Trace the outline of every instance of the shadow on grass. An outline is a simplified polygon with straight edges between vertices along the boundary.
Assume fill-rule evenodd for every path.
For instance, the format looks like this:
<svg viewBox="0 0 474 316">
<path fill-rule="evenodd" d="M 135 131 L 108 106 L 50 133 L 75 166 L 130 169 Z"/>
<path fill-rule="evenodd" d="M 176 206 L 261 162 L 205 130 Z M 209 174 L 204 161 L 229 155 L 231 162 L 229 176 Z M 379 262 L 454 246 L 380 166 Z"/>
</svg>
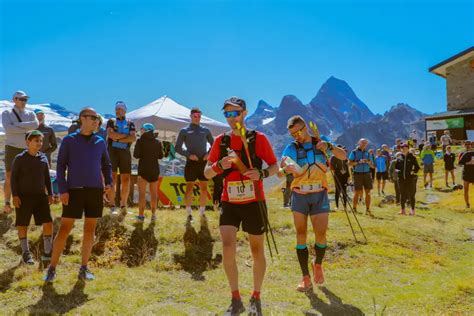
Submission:
<svg viewBox="0 0 474 316">
<path fill-rule="evenodd" d="M 31 314 L 35 315 L 50 314 L 64 314 L 84 304 L 90 300 L 84 292 L 85 285 L 85 281 L 81 280 L 77 280 L 70 292 L 66 294 L 58 294 L 51 283 L 45 283 L 42 288 L 43 295 L 38 302 L 23 309 L 18 310 L 15 314 L 21 314 L 27 311 Z"/>
<path fill-rule="evenodd" d="M 0 293 L 6 292 L 10 287 L 14 280 L 14 275 L 15 271 L 19 268 L 19 265 L 16 265 L 4 271 L 0 274 Z"/>
<path fill-rule="evenodd" d="M 132 233 L 129 240 L 128 244 L 124 247 L 122 256 L 121 261 L 126 263 L 128 267 L 133 267 L 142 265 L 147 262 L 152 260 L 155 256 L 158 244 L 158 240 L 155 236 L 154 231 L 155 223 L 151 222 L 148 227 L 144 231 L 143 227 L 143 223 L 139 223 L 135 224 L 135 229 Z"/>
<path fill-rule="evenodd" d="M 352 305 L 344 304 L 341 299 L 332 292 L 326 287 L 320 287 L 320 290 L 324 293 L 326 297 L 329 301 L 329 304 L 320 299 L 314 292 L 313 290 L 306 292 L 306 296 L 309 298 L 311 306 L 320 313 L 324 316 L 358 315 L 364 315 L 364 313 L 358 308 Z M 305 315 L 318 315 L 311 312 L 305 312 Z"/>
<path fill-rule="evenodd" d="M 197 233 L 189 220 L 186 224 L 186 230 L 183 236 L 184 248 L 185 248 L 184 255 L 180 254 L 174 254 L 174 261 L 180 264 L 184 271 L 189 272 L 191 275 L 193 280 L 200 281 L 206 280 L 203 274 L 207 269 L 214 269 L 219 265 L 222 260 L 222 256 L 218 253 L 213 259 L 213 240 L 209 229 L 207 220 L 205 217 L 201 217 L 200 231 Z"/>
</svg>

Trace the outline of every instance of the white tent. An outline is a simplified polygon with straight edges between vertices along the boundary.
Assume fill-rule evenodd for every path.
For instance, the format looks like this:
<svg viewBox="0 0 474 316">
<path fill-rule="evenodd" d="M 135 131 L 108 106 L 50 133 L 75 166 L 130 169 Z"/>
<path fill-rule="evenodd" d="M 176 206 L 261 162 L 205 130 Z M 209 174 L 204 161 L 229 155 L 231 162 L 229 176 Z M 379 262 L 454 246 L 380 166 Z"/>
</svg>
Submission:
<svg viewBox="0 0 474 316">
<path fill-rule="evenodd" d="M 146 105 L 127 114 L 127 118 L 133 121 L 138 129 L 145 123 L 152 123 L 160 133 L 161 138 L 169 138 L 175 136 L 180 130 L 182 128 L 189 125 L 190 121 L 190 109 L 177 103 L 167 96 L 162 96 L 162 97 Z M 230 129 L 226 124 L 212 119 L 203 115 L 201 119 L 201 124 L 205 127 L 209 128 L 211 132 L 214 136 L 225 132 Z"/>
</svg>

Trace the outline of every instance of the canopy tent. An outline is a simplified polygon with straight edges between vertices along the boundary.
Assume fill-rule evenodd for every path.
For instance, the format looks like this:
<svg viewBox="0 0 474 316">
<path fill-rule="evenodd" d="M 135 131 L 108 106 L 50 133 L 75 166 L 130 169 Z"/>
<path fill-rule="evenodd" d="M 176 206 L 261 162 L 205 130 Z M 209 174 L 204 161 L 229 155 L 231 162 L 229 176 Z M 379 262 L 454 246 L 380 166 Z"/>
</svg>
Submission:
<svg viewBox="0 0 474 316">
<path fill-rule="evenodd" d="M 166 95 L 146 105 L 127 114 L 127 118 L 133 121 L 138 129 L 145 123 L 152 123 L 160 134 L 160 138 L 167 139 L 177 135 L 181 128 L 182 128 L 190 124 L 190 109 L 184 106 L 179 104 L 167 96 Z M 223 123 L 212 119 L 203 115 L 201 118 L 201 124 L 210 129 L 211 133 L 215 136 L 229 130 L 229 127 Z"/>
</svg>

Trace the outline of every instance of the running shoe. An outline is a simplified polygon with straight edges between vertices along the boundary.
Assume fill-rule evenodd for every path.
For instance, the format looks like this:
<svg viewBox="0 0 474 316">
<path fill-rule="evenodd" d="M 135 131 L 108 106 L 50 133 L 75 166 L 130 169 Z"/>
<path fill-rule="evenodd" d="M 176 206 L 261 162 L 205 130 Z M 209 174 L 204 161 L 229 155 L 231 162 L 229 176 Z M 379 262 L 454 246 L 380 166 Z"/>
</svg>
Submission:
<svg viewBox="0 0 474 316">
<path fill-rule="evenodd" d="M 409 214 L 411 216 L 415 216 L 415 210 L 413 209 L 412 208 Z"/>
<path fill-rule="evenodd" d="M 303 276 L 302 280 L 298 286 L 297 289 L 297 291 L 302 292 L 306 292 L 312 289 L 313 288 L 310 277 L 309 275 L 305 275 L 307 276 Z"/>
<path fill-rule="evenodd" d="M 313 261 L 312 265 L 313 265 L 314 280 L 317 285 L 321 285 L 324 284 L 324 273 L 321 264 L 317 264 Z"/>
<path fill-rule="evenodd" d="M 114 206 L 110 208 L 111 214 L 111 215 L 115 216 L 119 214 L 118 209 L 118 208 Z"/>
<path fill-rule="evenodd" d="M 230 316 L 239 315 L 244 312 L 245 312 L 245 308 L 243 305 L 242 301 L 237 299 L 232 299 L 231 303 L 227 310 L 225 311 L 224 316 Z"/>
<path fill-rule="evenodd" d="M 52 283 L 56 277 L 56 272 L 55 268 L 49 267 L 43 279 L 45 282 Z"/>
<path fill-rule="evenodd" d="M 30 265 L 34 265 L 35 263 L 32 257 L 30 252 L 28 251 L 27 251 L 23 253 L 22 256 L 21 260 L 23 264 Z"/>
<path fill-rule="evenodd" d="M 407 215 L 404 209 L 401 209 L 399 213 L 399 215 Z"/>
<path fill-rule="evenodd" d="M 145 216 L 143 215 L 139 215 L 137 216 L 136 217 L 136 221 L 142 223 L 145 221 Z"/>
<path fill-rule="evenodd" d="M 94 274 L 86 267 L 81 267 L 78 274 L 78 279 L 90 281 L 94 280 L 95 278 Z"/>
<path fill-rule="evenodd" d="M 257 300 L 255 297 L 251 297 L 250 300 L 249 310 L 248 315 L 251 316 L 261 316 L 263 315 L 261 305 L 261 300 Z"/>
<path fill-rule="evenodd" d="M 152 214 L 151 217 L 151 222 L 155 222 L 157 219 L 157 218 L 156 214 Z"/>
</svg>

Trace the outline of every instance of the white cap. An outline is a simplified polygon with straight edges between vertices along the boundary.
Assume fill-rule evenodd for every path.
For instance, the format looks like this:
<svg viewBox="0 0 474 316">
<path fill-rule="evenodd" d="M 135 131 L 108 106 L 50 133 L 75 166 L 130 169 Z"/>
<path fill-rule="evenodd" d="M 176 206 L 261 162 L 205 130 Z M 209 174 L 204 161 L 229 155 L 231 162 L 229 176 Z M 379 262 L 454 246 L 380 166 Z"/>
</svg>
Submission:
<svg viewBox="0 0 474 316">
<path fill-rule="evenodd" d="M 13 96 L 13 99 L 18 98 L 22 98 L 24 97 L 29 98 L 29 96 L 23 91 L 19 90 L 15 92 Z"/>
</svg>

